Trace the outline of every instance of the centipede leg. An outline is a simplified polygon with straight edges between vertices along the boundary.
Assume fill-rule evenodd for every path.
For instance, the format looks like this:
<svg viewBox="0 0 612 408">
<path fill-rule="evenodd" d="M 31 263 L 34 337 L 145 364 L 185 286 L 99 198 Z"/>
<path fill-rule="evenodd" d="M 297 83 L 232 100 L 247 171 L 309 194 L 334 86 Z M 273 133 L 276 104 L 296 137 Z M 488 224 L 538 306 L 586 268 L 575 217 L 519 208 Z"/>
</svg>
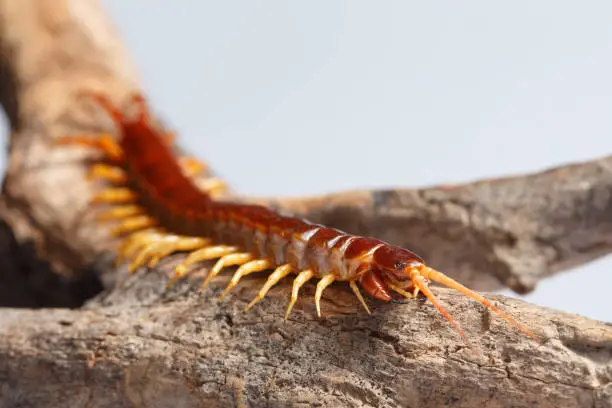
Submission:
<svg viewBox="0 0 612 408">
<path fill-rule="evenodd" d="M 138 269 L 143 266 L 144 266 L 151 254 L 156 253 L 163 247 L 168 244 L 168 240 L 175 236 L 160 236 L 159 238 L 143 245 L 137 250 L 128 268 L 128 271 L 133 271 Z"/>
<path fill-rule="evenodd" d="M 387 281 L 386 284 L 389 288 L 398 293 L 406 298 L 414 298 L 418 295 L 419 289 L 415 287 L 412 294 L 410 293 L 393 282 Z"/>
<path fill-rule="evenodd" d="M 262 288 L 254 299 L 246 306 L 245 311 L 247 311 L 258 302 L 264 298 L 269 290 L 275 285 L 282 279 L 291 273 L 293 269 L 290 264 L 286 264 L 276 268 L 274 272 L 270 275 Z"/>
<path fill-rule="evenodd" d="M 167 145 L 171 146 L 175 141 L 177 137 L 175 132 L 168 132 L 163 135 L 163 139 L 166 143 Z"/>
<path fill-rule="evenodd" d="M 228 187 L 226 182 L 219 178 L 213 177 L 196 180 L 195 181 L 199 189 L 214 197 L 227 190 Z M 205 164 L 194 158 L 186 156 L 179 158 L 179 162 L 185 174 L 190 177 L 193 177 L 204 171 L 207 167 Z"/>
<path fill-rule="evenodd" d="M 210 178 L 206 179 L 196 181 L 198 187 L 209 195 L 213 197 L 217 196 L 223 192 L 227 189 L 227 184 L 222 180 L 218 178 Z"/>
<path fill-rule="evenodd" d="M 197 237 L 182 237 L 173 244 L 160 249 L 159 252 L 152 256 L 149 261 L 148 267 L 152 268 L 163 258 L 175 252 L 183 252 L 196 250 L 210 245 L 211 240 L 207 238 Z"/>
<path fill-rule="evenodd" d="M 68 145 L 75 145 L 93 148 L 102 152 L 110 159 L 114 161 L 123 161 L 123 152 L 121 148 L 110 134 L 105 133 L 96 137 L 78 136 L 70 136 L 58 138 L 54 140 L 53 144 L 57 146 Z"/>
<path fill-rule="evenodd" d="M 135 192 L 130 189 L 126 187 L 120 187 L 118 188 L 109 188 L 104 190 L 93 196 L 89 203 L 94 204 L 111 204 L 132 203 L 136 202 L 137 196 Z"/>
<path fill-rule="evenodd" d="M 265 259 L 259 259 L 250 261 L 242 265 L 237 269 L 229 283 L 219 299 L 220 303 L 233 287 L 235 287 L 239 282 L 241 278 L 249 274 L 262 271 L 270 268 L 274 266 L 269 260 Z"/>
<path fill-rule="evenodd" d="M 231 253 L 233 254 L 226 255 L 219 259 L 213 267 L 204 281 L 200 289 L 201 294 L 204 291 L 210 281 L 220 273 L 222 269 L 228 266 L 237 265 L 242 265 L 252 260 L 253 255 L 249 253 Z"/>
<path fill-rule="evenodd" d="M 184 173 L 189 176 L 192 177 L 204 171 L 207 167 L 205 164 L 194 158 L 189 156 L 183 156 L 178 159 L 180 165 Z"/>
<path fill-rule="evenodd" d="M 118 252 L 118 256 L 115 263 L 118 267 L 124 260 L 130 260 L 144 246 L 163 238 L 164 235 L 154 229 L 148 229 L 150 230 L 139 231 L 128 236 L 119 247 Z M 128 272 L 132 273 L 134 271 L 128 269 Z"/>
<path fill-rule="evenodd" d="M 349 285 L 365 309 L 368 314 L 371 314 L 369 309 L 360 291 L 356 282 L 356 280 L 351 280 L 353 281 L 350 281 Z"/>
<path fill-rule="evenodd" d="M 298 298 L 299 291 L 302 286 L 312 278 L 314 277 L 314 272 L 310 269 L 306 269 L 308 270 L 301 271 L 298 275 L 294 280 L 292 290 L 291 299 L 286 312 L 284 321 L 286 321 L 296 302 Z"/>
<path fill-rule="evenodd" d="M 167 285 L 169 287 L 186 274 L 189 268 L 194 264 L 202 261 L 220 258 L 238 251 L 238 247 L 223 245 L 219 245 L 217 246 L 207 247 L 193 252 L 180 264 L 175 269 L 175 274 L 170 280 Z"/>
<path fill-rule="evenodd" d="M 137 205 L 128 205 L 124 206 L 114 207 L 108 211 L 98 216 L 98 221 L 101 222 L 121 219 L 135 216 L 144 214 L 145 210 L 141 207 Z"/>
<path fill-rule="evenodd" d="M 211 240 L 198 237 L 187 237 L 175 235 L 166 235 L 146 245 L 138 252 L 130 266 L 131 271 L 137 269 L 144 265 L 148 261 L 148 267 L 154 267 L 160 259 L 174 252 L 195 250 L 203 247 L 209 244 Z"/>
<path fill-rule="evenodd" d="M 323 292 L 325 288 L 335 281 L 336 278 L 334 274 L 328 274 L 323 277 L 318 283 L 316 288 L 315 297 L 315 304 L 317 312 L 317 316 L 321 318 L 320 305 L 320 300 Z"/>
<path fill-rule="evenodd" d="M 144 229 L 152 227 L 156 225 L 156 220 L 152 218 L 147 215 L 138 215 L 133 217 L 125 219 L 117 226 L 111 231 L 111 235 L 117 237 L 125 234 Z"/>
<path fill-rule="evenodd" d="M 99 163 L 95 163 L 91 168 L 88 174 L 87 178 L 91 180 L 94 179 L 102 179 L 112 183 L 125 183 L 127 180 L 127 174 L 121 169 L 117 167 L 105 164 Z"/>
</svg>

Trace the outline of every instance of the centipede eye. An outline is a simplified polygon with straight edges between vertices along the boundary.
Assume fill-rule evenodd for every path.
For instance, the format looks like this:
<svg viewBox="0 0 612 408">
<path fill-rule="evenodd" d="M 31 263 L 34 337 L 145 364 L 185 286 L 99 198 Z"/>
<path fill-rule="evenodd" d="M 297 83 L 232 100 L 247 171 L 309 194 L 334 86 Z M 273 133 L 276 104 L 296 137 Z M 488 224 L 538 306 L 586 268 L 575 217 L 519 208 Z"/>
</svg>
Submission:
<svg viewBox="0 0 612 408">
<path fill-rule="evenodd" d="M 376 250 L 373 256 L 376 267 L 381 270 L 392 275 L 395 280 L 399 280 L 401 281 L 409 279 L 409 275 L 405 272 L 412 267 L 415 267 L 424 263 L 422 259 L 417 255 L 405 249 L 390 245 L 385 245 Z"/>
</svg>

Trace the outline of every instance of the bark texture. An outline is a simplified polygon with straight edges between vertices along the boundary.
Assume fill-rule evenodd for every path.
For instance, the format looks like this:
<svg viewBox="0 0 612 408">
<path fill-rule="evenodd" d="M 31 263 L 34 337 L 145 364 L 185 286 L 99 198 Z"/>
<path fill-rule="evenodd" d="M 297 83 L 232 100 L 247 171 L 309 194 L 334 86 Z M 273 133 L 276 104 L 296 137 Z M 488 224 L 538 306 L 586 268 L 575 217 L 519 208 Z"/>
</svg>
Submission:
<svg viewBox="0 0 612 408">
<path fill-rule="evenodd" d="M 323 303 L 324 319 L 313 320 L 312 287 L 308 287 L 287 324 L 281 320 L 287 301 L 287 282 L 274 290 L 269 297 L 247 314 L 242 311 L 262 281 L 250 278 L 220 305 L 216 304 L 223 285 L 218 281 L 203 297 L 196 294 L 200 280 L 183 282 L 168 292 L 163 290 L 166 275 L 154 272 L 123 279 L 113 292 L 90 303 L 84 311 L 50 310 L 43 313 L 29 310 L 6 310 L 0 320 L 0 377 L 5 385 L 3 397 L 6 405 L 20 401 L 26 406 L 164 407 L 291 406 L 356 407 L 612 407 L 612 326 L 497 296 L 498 304 L 514 314 L 547 340 L 540 345 L 526 338 L 467 299 L 440 289 L 441 298 L 465 327 L 476 351 L 468 349 L 456 333 L 426 302 L 409 301 L 404 304 L 374 305 L 373 316 L 363 314 L 353 296 L 341 287 L 328 290 Z"/>
<path fill-rule="evenodd" d="M 0 250 L 4 261 L 0 281 L 0 395 L 0 407 L 212 407 L 216 406 L 493 407 L 612 407 L 612 325 L 498 296 L 491 297 L 544 339 L 539 344 L 527 338 L 473 302 L 446 289 L 435 290 L 463 326 L 474 346 L 471 350 L 429 303 L 417 301 L 389 304 L 371 303 L 373 315 L 367 316 L 344 284 L 331 287 L 323 294 L 324 319 L 313 319 L 313 285 L 306 285 L 289 321 L 282 323 L 290 283 L 284 281 L 247 314 L 241 311 L 263 283 L 261 278 L 247 277 L 221 305 L 216 300 L 227 281 L 227 274 L 213 282 L 203 297 L 196 294 L 204 268 L 168 291 L 163 288 L 177 256 L 169 257 L 158 269 L 129 276 L 123 268 L 114 271 L 109 262 L 113 246 L 104 229 L 94 222 L 95 211 L 86 202 L 97 187 L 82 176 L 87 153 L 50 147 L 53 137 L 112 130 L 111 121 L 75 95 L 79 90 L 104 90 L 120 104 L 139 86 L 132 65 L 96 0 L 0 0 L 0 39 L 2 55 L 0 98 L 11 124 L 8 165 L 0 203 Z M 376 236 L 416 249 L 438 268 L 455 272 L 464 282 L 485 289 L 507 285 L 521 292 L 531 289 L 538 279 L 609 252 L 611 157 L 600 160 L 528 176 L 413 191 L 349 192 L 326 197 L 285 200 L 257 200 L 354 232 Z M 104 288 L 83 307 L 73 308 Z"/>
</svg>

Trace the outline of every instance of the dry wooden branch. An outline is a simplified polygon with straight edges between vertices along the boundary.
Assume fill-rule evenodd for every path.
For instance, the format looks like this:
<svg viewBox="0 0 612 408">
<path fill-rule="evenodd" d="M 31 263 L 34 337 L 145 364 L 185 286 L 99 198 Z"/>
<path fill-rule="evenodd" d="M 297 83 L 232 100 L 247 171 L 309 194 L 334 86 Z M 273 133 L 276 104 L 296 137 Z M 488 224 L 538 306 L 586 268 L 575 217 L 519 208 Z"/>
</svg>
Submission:
<svg viewBox="0 0 612 408">
<path fill-rule="evenodd" d="M 541 279 L 608 254 L 612 249 L 612 155 L 601 159 L 579 164 L 569 165 L 529 175 L 479 181 L 463 185 L 437 187 L 414 190 L 390 190 L 345 192 L 318 197 L 306 197 L 282 200 L 272 199 L 259 201 L 308 217 L 314 221 L 363 235 L 371 235 L 414 250 L 436 268 L 453 275 L 466 284 L 479 290 L 495 290 L 506 286 L 519 293 L 526 293 L 532 290 Z"/>
<path fill-rule="evenodd" d="M 464 298 L 441 289 L 441 298 L 460 319 L 480 354 L 474 354 L 428 303 L 411 301 L 404 304 L 376 305 L 373 316 L 364 315 L 352 295 L 340 287 L 329 290 L 322 306 L 327 317 L 320 321 L 313 319 L 312 288 L 305 293 L 292 317 L 285 325 L 281 319 L 287 302 L 287 283 L 274 290 L 268 298 L 247 314 L 242 311 L 263 281 L 249 278 L 220 306 L 216 302 L 223 286 L 218 282 L 203 296 L 196 294 L 200 281 L 183 282 L 169 292 L 162 289 L 168 276 L 153 272 L 122 280 L 113 292 L 81 311 L 51 310 L 43 313 L 27 310 L 6 310 L 0 320 L 0 376 L 4 383 L 4 404 L 19 401 L 38 407 L 61 406 L 158 407 L 295 406 L 356 407 L 612 407 L 612 326 L 496 296 L 499 303 L 548 339 L 543 346 L 527 339 Z"/>
<path fill-rule="evenodd" d="M 86 295 L 79 293 L 94 281 L 70 283 L 71 272 L 102 271 L 109 289 L 80 309 L 3 309 L 0 315 L 0 406 L 83 406 L 108 407 L 225 406 L 367 406 L 612 407 L 612 326 L 499 296 L 494 298 L 547 340 L 541 345 L 523 337 L 466 298 L 440 289 L 441 298 L 461 322 L 480 354 L 473 354 L 429 303 L 374 304 L 372 317 L 364 314 L 342 284 L 328 290 L 322 304 L 326 319 L 313 320 L 312 287 L 307 287 L 288 324 L 281 321 L 287 299 L 287 283 L 278 286 L 248 314 L 241 311 L 263 280 L 247 278 L 221 306 L 216 303 L 224 279 L 214 282 L 205 296 L 197 296 L 195 276 L 168 291 L 163 290 L 173 258 L 156 270 L 127 278 L 124 270 L 114 271 L 102 259 L 111 244 L 103 229 L 97 226 L 87 202 L 94 187 L 83 179 L 83 154 L 69 149 L 50 149 L 52 136 L 112 129 L 110 121 L 75 98 L 71 91 L 102 88 L 119 101 L 137 86 L 131 65 L 95 0 L 0 0 L 0 38 L 2 49 L 2 103 L 12 122 L 9 162 L 1 203 L 0 246 L 5 263 L 1 273 L 0 302 L 17 306 L 77 305 Z M 330 205 L 314 198 L 276 203 L 349 230 L 381 236 L 399 243 L 407 239 L 422 252 L 430 246 L 443 248 L 427 254 L 439 264 L 459 236 L 468 235 L 465 259 L 455 256 L 448 262 L 464 273 L 471 268 L 492 269 L 501 280 L 512 281 L 495 263 L 534 255 L 543 259 L 537 265 L 521 267 L 516 281 L 528 288 L 538 276 L 567 262 L 582 262 L 595 254 L 598 241 L 603 254 L 607 247 L 607 159 L 599 163 L 557 170 L 566 175 L 536 175 L 529 183 L 555 181 L 556 186 L 537 195 L 521 185 L 521 179 L 480 183 L 456 189 L 435 189 L 416 192 L 348 193 L 334 197 Z M 554 247 L 559 259 L 537 254 L 549 245 Z M 551 198 L 559 188 L 565 188 L 564 204 Z M 418 228 L 405 239 L 403 225 Z M 517 208 L 527 202 L 533 217 Z M 527 245 L 537 238 L 554 244 Z M 583 233 L 562 234 L 578 226 Z M 563 224 L 561 229 L 548 230 L 554 222 Z M 580 252 L 579 237 L 589 243 Z"/>
</svg>

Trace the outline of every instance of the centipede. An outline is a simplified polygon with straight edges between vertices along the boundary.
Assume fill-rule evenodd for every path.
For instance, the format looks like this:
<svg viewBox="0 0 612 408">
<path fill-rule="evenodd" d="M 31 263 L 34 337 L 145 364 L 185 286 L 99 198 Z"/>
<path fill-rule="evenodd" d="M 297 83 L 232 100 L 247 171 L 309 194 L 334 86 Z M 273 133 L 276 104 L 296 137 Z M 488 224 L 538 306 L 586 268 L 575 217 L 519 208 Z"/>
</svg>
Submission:
<svg viewBox="0 0 612 408">
<path fill-rule="evenodd" d="M 397 297 L 411 299 L 424 296 L 455 329 L 464 340 L 469 343 L 465 332 L 438 299 L 429 284 L 433 282 L 448 287 L 483 305 L 531 338 L 537 338 L 516 320 L 481 295 L 441 272 L 430 267 L 414 252 L 371 237 L 363 237 L 281 213 L 265 206 L 224 198 L 222 192 L 226 186 L 222 180 L 211 176 L 199 182 L 195 176 L 206 166 L 196 159 L 176 154 L 172 149 L 176 137 L 172 132 L 165 133 L 152 125 L 152 115 L 145 97 L 140 93 L 132 94 L 129 101 L 137 113 L 127 116 L 101 92 L 81 91 L 80 97 L 88 98 L 113 120 L 117 133 L 114 137 L 111 133 L 60 137 L 55 139 L 55 145 L 70 145 L 93 149 L 100 158 L 89 163 L 88 178 L 104 182 L 104 189 L 91 196 L 91 204 L 109 207 L 99 215 L 98 221 L 115 223 L 110 233 L 118 240 L 116 265 L 128 263 L 128 272 L 133 273 L 143 267 L 152 268 L 161 260 L 175 253 L 186 254 L 167 282 L 168 289 L 204 261 L 215 262 L 204 279 L 199 292 L 204 292 L 210 282 L 226 268 L 235 267 L 235 271 L 220 297 L 219 302 L 247 275 L 258 272 L 270 271 L 264 284 L 244 310 L 247 311 L 265 298 L 267 293 L 282 280 L 294 276 L 285 317 L 286 321 L 299 297 L 301 288 L 311 280 L 317 280 L 314 298 L 317 317 L 321 317 L 321 297 L 326 288 L 334 282 L 347 284 L 367 314 L 371 313 L 362 291 L 372 298 L 387 302 Z"/>
</svg>

